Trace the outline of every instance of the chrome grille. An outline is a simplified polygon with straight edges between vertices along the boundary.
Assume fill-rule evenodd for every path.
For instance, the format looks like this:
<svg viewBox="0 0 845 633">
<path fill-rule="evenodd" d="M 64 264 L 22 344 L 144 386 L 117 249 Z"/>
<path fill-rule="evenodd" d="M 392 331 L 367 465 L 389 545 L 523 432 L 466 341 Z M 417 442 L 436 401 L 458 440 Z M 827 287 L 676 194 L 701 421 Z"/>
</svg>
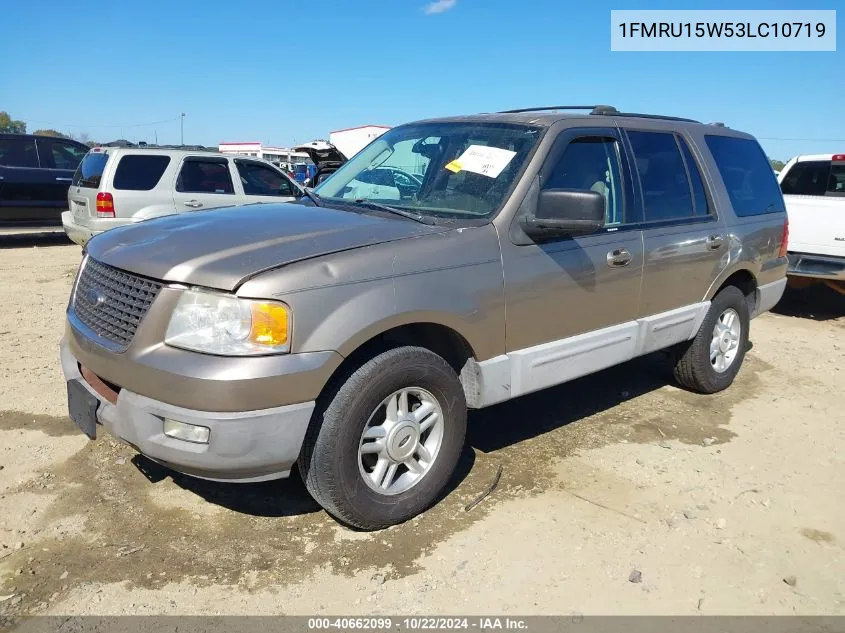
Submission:
<svg viewBox="0 0 845 633">
<path fill-rule="evenodd" d="M 84 263 L 77 282 L 71 307 L 72 314 L 102 342 L 106 342 L 107 347 L 120 351 L 125 350 L 132 340 L 139 324 L 162 287 L 161 283 L 110 267 L 95 260 L 89 256 Z"/>
</svg>

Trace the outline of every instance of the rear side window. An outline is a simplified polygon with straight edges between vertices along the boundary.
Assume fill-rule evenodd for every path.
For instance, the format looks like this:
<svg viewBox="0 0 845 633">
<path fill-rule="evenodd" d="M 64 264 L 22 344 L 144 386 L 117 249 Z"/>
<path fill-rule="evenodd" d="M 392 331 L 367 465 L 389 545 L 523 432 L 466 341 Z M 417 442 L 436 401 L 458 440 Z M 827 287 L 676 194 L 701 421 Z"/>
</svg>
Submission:
<svg viewBox="0 0 845 633">
<path fill-rule="evenodd" d="M 103 172 L 108 161 L 108 154 L 101 152 L 89 152 L 83 159 L 76 171 L 73 177 L 72 185 L 81 187 L 92 188 L 99 188 Z"/>
<path fill-rule="evenodd" d="M 674 220 L 690 218 L 695 215 L 691 184 L 688 178 L 687 170 L 674 134 L 658 132 L 629 131 L 628 135 L 633 150 L 642 190 L 644 209 L 644 218 L 646 222 Z"/>
<path fill-rule="evenodd" d="M 234 190 L 227 161 L 187 159 L 184 163 L 177 179 L 176 190 L 180 192 L 191 193 L 233 194 Z"/>
<path fill-rule="evenodd" d="M 708 201 L 700 171 L 696 162 L 685 140 L 679 137 L 678 141 L 681 147 L 691 182 L 694 201 L 694 211 L 696 216 L 705 216 L 710 214 Z"/>
<path fill-rule="evenodd" d="M 758 143 L 754 140 L 706 134 L 705 139 L 725 185 L 735 213 L 741 217 L 784 212 L 785 206 L 780 189 L 767 157 Z"/>
<path fill-rule="evenodd" d="M 52 167 L 64 170 L 76 170 L 82 160 L 87 153 L 88 149 L 71 142 L 56 139 L 47 141 L 39 140 L 39 148 L 41 151 L 41 162 L 44 163 L 45 159 L 45 153 L 49 151 L 49 158 L 52 159 Z"/>
<path fill-rule="evenodd" d="M 113 185 L 115 189 L 120 190 L 149 191 L 156 187 L 171 160 L 168 156 L 156 155 L 126 155 L 120 159 L 115 172 Z"/>
<path fill-rule="evenodd" d="M 35 168 L 39 167 L 38 157 L 34 139 L 23 137 L 24 138 L 4 139 L 0 139 L 0 165 L 15 167 L 28 167 Z"/>
</svg>

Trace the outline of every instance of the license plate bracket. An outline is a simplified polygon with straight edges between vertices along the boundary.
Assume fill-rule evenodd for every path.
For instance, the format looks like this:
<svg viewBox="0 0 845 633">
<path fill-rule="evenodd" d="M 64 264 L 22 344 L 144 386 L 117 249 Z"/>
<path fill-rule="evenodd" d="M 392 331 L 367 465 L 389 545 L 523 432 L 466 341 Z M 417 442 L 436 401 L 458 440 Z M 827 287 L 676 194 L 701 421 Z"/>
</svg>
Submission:
<svg viewBox="0 0 845 633">
<path fill-rule="evenodd" d="M 96 439 L 96 414 L 99 403 L 98 399 L 90 393 L 80 381 L 76 380 L 67 381 L 68 405 L 69 415 L 73 421 L 82 432 L 91 439 Z"/>
</svg>

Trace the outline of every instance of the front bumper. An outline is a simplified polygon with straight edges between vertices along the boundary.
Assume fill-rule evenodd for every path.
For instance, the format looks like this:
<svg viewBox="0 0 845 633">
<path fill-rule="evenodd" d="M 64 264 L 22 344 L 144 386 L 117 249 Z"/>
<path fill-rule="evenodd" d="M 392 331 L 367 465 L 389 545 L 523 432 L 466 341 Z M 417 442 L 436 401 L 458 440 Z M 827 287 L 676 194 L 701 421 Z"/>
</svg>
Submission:
<svg viewBox="0 0 845 633">
<path fill-rule="evenodd" d="M 845 257 L 839 257 L 798 253 L 788 253 L 789 265 L 787 274 L 792 276 L 809 277 L 832 281 L 845 281 Z"/>
<path fill-rule="evenodd" d="M 267 409 L 235 412 L 212 412 L 195 410 L 168 404 L 121 388 L 113 402 L 82 377 L 79 363 L 65 340 L 61 345 L 61 362 L 66 381 L 79 381 L 99 401 L 97 420 L 110 434 L 132 446 L 144 455 L 179 472 L 215 481 L 252 482 L 287 477 L 297 458 L 316 403 L 311 401 Z M 165 436 L 163 430 L 164 418 L 209 427 L 210 435 L 208 444 L 197 444 Z"/>
</svg>

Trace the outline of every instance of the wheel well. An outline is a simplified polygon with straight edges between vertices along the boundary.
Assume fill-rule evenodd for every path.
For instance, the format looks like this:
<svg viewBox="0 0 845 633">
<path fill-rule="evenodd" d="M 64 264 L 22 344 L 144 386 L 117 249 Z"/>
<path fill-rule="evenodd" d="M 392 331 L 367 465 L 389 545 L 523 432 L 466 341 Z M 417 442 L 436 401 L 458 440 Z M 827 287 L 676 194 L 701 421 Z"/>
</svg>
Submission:
<svg viewBox="0 0 845 633">
<path fill-rule="evenodd" d="M 756 298 L 757 282 L 755 277 L 748 270 L 741 270 L 733 273 L 725 280 L 714 295 L 727 286 L 733 286 L 738 288 L 745 296 L 749 311 L 752 316 L 756 305 Z"/>
<path fill-rule="evenodd" d="M 324 391 L 339 388 L 340 384 L 352 373 L 369 360 L 389 349 L 402 346 L 416 346 L 425 348 L 444 358 L 460 378 L 463 369 L 469 359 L 474 358 L 474 353 L 470 345 L 462 335 L 449 327 L 434 323 L 414 323 L 396 327 L 385 331 L 366 341 L 345 358 L 330 379 Z"/>
</svg>

